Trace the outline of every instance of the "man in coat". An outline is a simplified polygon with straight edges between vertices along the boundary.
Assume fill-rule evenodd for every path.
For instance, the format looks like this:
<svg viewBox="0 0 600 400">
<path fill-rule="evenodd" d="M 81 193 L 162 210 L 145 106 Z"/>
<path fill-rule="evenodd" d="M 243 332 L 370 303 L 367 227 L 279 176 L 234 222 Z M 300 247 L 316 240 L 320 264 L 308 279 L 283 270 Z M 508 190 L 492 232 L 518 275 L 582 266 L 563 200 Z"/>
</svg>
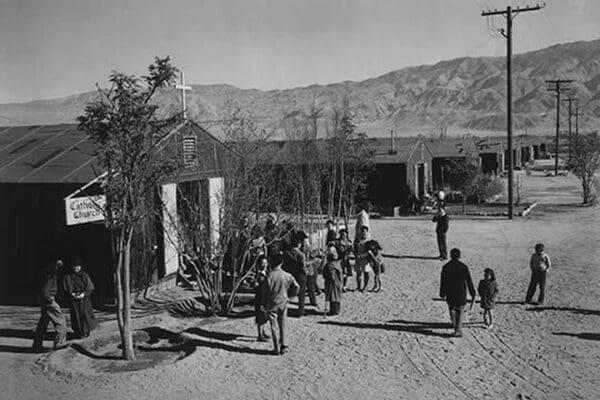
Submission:
<svg viewBox="0 0 600 400">
<path fill-rule="evenodd" d="M 57 269 L 61 268 L 63 263 L 62 260 L 56 260 L 46 270 L 43 284 L 40 293 L 40 297 L 41 315 L 36 328 L 32 349 L 36 352 L 44 351 L 43 341 L 49 321 L 52 322 L 55 330 L 54 345 L 55 350 L 65 347 L 66 343 L 66 319 L 59 305 L 56 301 L 56 297 L 58 290 L 58 286 Z"/>
<path fill-rule="evenodd" d="M 471 297 L 471 309 L 472 309 L 476 294 L 472 279 L 468 267 L 460 261 L 461 253 L 459 249 L 455 248 L 450 251 L 451 260 L 443 266 L 441 276 L 440 291 L 439 293 L 441 298 L 446 300 L 448 306 L 455 337 L 462 337 L 462 322 L 464 314 L 464 309 L 467 302 L 467 289 Z"/>
<path fill-rule="evenodd" d="M 305 301 L 307 290 L 311 306 L 317 306 L 316 297 L 313 286 L 308 284 L 309 265 L 306 259 L 306 256 L 301 249 L 301 247 L 307 237 L 307 235 L 302 231 L 296 231 L 293 235 L 291 244 L 292 248 L 286 251 L 285 250 L 283 261 L 283 270 L 291 274 L 300 286 L 298 293 L 298 316 L 300 317 L 304 316 L 305 310 Z"/>
<path fill-rule="evenodd" d="M 269 262 L 272 268 L 267 278 L 267 311 L 270 324 L 274 348 L 273 353 L 277 355 L 285 353 L 288 347 L 286 340 L 287 310 L 288 298 L 295 295 L 300 287 L 292 275 L 282 269 L 283 259 L 283 254 L 278 243 L 274 243 L 269 249 Z"/>
<path fill-rule="evenodd" d="M 445 211 L 444 204 L 441 200 L 438 204 L 438 210 L 437 214 L 433 218 L 433 220 L 436 224 L 436 230 L 437 240 L 439 252 L 439 256 L 440 260 L 447 260 L 447 246 L 446 235 L 449 229 L 449 219 Z"/>
</svg>

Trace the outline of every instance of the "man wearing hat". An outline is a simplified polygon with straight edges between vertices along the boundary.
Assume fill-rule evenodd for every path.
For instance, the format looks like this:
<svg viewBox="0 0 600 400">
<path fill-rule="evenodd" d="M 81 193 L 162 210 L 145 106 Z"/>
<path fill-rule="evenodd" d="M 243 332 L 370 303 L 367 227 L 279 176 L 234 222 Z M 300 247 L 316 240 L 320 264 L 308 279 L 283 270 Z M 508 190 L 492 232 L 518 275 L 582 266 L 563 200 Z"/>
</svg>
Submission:
<svg viewBox="0 0 600 400">
<path fill-rule="evenodd" d="M 32 349 L 37 352 L 44 350 L 43 341 L 49 321 L 53 323 L 56 332 L 54 339 L 54 350 L 65 347 L 66 341 L 66 320 L 60 306 L 56 301 L 56 297 L 58 289 L 58 285 L 57 270 L 62 267 L 63 261 L 59 259 L 52 262 L 45 271 L 44 283 L 40 292 L 40 297 L 41 315 L 36 328 Z"/>
<path fill-rule="evenodd" d="M 445 260 L 448 258 L 447 251 L 447 243 L 446 236 L 449 229 L 449 220 L 448 216 L 445 211 L 444 192 L 440 191 L 438 195 L 438 202 L 437 206 L 438 210 L 432 221 L 436 223 L 436 233 L 439 252 L 439 256 L 440 260 Z"/>
</svg>

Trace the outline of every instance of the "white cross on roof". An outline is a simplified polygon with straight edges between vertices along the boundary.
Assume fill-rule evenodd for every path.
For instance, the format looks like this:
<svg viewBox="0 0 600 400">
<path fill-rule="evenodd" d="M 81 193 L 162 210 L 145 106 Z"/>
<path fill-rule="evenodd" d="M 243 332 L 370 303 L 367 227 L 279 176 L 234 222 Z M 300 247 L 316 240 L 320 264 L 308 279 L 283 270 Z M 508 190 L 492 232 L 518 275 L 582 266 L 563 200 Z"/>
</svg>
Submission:
<svg viewBox="0 0 600 400">
<path fill-rule="evenodd" d="M 185 92 L 192 89 L 191 86 L 187 86 L 185 83 L 185 78 L 184 73 L 182 70 L 180 73 L 180 84 L 175 86 L 175 88 L 181 90 L 182 115 L 184 120 L 187 120 L 187 112 L 186 99 Z"/>
</svg>

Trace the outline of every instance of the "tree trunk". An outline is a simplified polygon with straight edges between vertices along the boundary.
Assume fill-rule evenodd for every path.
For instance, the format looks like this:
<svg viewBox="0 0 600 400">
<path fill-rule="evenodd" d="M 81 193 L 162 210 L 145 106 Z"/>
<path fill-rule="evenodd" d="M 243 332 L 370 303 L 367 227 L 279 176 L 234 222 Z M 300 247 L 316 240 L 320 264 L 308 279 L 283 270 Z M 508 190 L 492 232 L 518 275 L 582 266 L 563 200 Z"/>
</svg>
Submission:
<svg viewBox="0 0 600 400">
<path fill-rule="evenodd" d="M 125 244 L 123 254 L 123 266 L 122 270 L 123 274 L 122 284 L 123 308 L 123 328 L 122 333 L 123 355 L 126 360 L 131 361 L 135 360 L 135 356 L 131 328 L 131 307 L 130 284 L 130 272 L 131 250 L 131 245 L 133 233 L 133 228 L 128 228 L 125 232 Z"/>
<path fill-rule="evenodd" d="M 118 327 L 122 342 L 122 346 L 124 349 L 123 318 L 123 301 L 122 280 L 123 258 L 123 253 L 124 245 L 123 236 L 121 232 L 114 235 L 116 236 L 115 240 L 116 244 L 115 248 L 116 252 L 115 253 L 117 261 L 117 267 L 115 273 L 115 280 L 117 292 L 117 317 Z"/>
<path fill-rule="evenodd" d="M 462 211 L 463 215 L 466 214 L 466 207 L 467 199 L 465 195 L 463 195 L 462 198 L 463 202 L 462 203 Z"/>
</svg>

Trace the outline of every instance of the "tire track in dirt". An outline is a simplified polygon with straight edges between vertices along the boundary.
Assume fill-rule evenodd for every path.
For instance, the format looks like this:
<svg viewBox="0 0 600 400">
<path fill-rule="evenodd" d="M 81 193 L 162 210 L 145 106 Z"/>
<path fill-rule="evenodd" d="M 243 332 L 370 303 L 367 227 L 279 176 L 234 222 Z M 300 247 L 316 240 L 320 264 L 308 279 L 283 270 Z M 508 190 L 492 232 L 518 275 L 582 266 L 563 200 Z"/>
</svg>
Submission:
<svg viewBox="0 0 600 400">
<path fill-rule="evenodd" d="M 407 350 L 406 343 L 407 340 L 412 340 L 417 346 L 422 354 L 429 362 L 429 364 L 435 368 L 435 374 L 441 377 L 448 382 L 450 387 L 454 389 L 461 395 L 468 399 L 473 399 L 468 392 L 458 385 L 447 375 L 443 369 L 439 367 L 435 361 L 429 356 L 423 347 L 418 338 L 406 332 L 402 332 L 400 336 L 404 339 L 399 343 L 404 353 L 419 374 L 423 377 L 428 377 L 417 364 L 417 362 L 415 358 L 411 356 Z M 416 300 L 419 294 L 425 292 L 426 288 L 435 284 L 435 281 L 424 281 L 416 287 L 413 291 L 404 301 L 404 303 L 398 315 L 404 315 L 409 306 Z M 413 261 L 413 268 L 417 263 Z M 419 359 L 423 359 L 421 356 Z"/>
<path fill-rule="evenodd" d="M 474 352 L 483 354 L 496 365 L 512 376 L 523 382 L 544 398 L 554 393 L 560 393 L 557 398 L 566 398 L 562 387 L 557 381 L 518 355 L 518 353 L 498 336 L 492 332 L 493 336 L 488 336 L 484 337 L 476 333 L 475 329 L 471 330 L 473 340 L 468 340 L 470 335 L 466 335 L 467 341 L 482 349 L 482 352 Z M 443 367 L 439 365 L 434 358 L 430 356 L 429 351 L 423 344 L 421 338 L 413 337 L 421 351 L 438 370 L 443 375 L 458 389 L 468 398 L 473 398 L 466 389 L 457 384 L 448 376 Z M 506 247 L 508 240 L 507 236 L 503 229 L 499 231 L 502 238 L 500 247 Z M 418 290 L 413 297 L 412 295 L 403 308 L 406 309 L 410 304 L 408 301 L 416 302 Z M 505 361 L 496 354 L 504 354 L 508 353 L 512 355 Z M 421 285 L 423 289 L 436 283 L 434 280 L 423 285 Z M 579 395 L 569 390 L 568 394 L 577 398 L 581 398 Z M 427 315 L 431 315 L 434 312 L 430 304 Z M 436 352 L 444 351 L 437 346 Z M 439 344 L 435 341 L 430 341 L 430 344 Z"/>
</svg>

